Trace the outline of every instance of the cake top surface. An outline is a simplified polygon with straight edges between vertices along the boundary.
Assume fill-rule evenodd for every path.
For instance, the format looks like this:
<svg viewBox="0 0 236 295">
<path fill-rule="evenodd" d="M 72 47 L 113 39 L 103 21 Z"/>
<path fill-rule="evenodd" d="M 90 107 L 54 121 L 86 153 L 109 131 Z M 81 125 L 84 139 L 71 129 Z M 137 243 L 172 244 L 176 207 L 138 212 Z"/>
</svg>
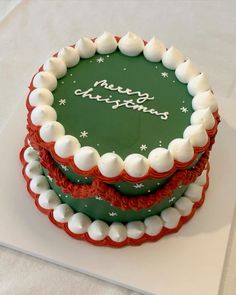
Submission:
<svg viewBox="0 0 236 295">
<path fill-rule="evenodd" d="M 51 143 L 53 153 L 62 160 L 73 157 L 75 166 L 82 171 L 88 171 L 97 166 L 101 174 L 106 177 L 113 178 L 121 174 L 123 170 L 132 177 L 142 177 L 146 175 L 150 168 L 159 173 L 165 173 L 172 169 L 176 162 L 187 166 L 194 158 L 196 151 L 204 151 L 209 141 L 209 133 L 216 125 L 214 114 L 217 110 L 217 104 L 206 76 L 197 69 L 195 65 L 173 46 L 168 49 L 155 37 L 146 43 L 140 37 L 130 32 L 121 38 L 115 37 L 110 33 L 106 33 L 94 40 L 82 38 L 73 46 L 69 46 L 62 49 L 51 58 L 46 61 L 32 80 L 31 89 L 28 99 L 31 123 L 38 129 L 40 139 L 45 145 Z"/>
</svg>

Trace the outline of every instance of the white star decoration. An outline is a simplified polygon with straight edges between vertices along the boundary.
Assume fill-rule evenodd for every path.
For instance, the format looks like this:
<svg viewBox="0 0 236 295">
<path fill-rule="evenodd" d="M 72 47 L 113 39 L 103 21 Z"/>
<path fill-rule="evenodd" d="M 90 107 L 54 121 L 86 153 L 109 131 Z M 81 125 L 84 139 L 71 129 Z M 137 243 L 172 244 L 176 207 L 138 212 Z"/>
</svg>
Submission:
<svg viewBox="0 0 236 295">
<path fill-rule="evenodd" d="M 186 107 L 182 107 L 180 108 L 181 112 L 186 113 L 188 112 L 188 108 Z"/>
<path fill-rule="evenodd" d="M 61 105 L 65 106 L 66 102 L 66 99 L 60 99 L 59 101 L 59 105 Z"/>
<path fill-rule="evenodd" d="M 51 183 L 53 179 L 52 178 L 50 175 L 47 175 L 48 180 L 49 180 Z"/>
<path fill-rule="evenodd" d="M 63 165 L 60 165 L 61 167 L 64 171 L 68 171 L 69 169 L 68 170 L 67 166 Z"/>
<path fill-rule="evenodd" d="M 141 152 L 142 151 L 145 151 L 147 149 L 147 145 L 146 144 L 142 144 L 140 147 Z"/>
<path fill-rule="evenodd" d="M 104 58 L 100 57 L 101 58 L 97 58 L 96 60 L 99 64 L 100 63 L 104 62 Z"/>
<path fill-rule="evenodd" d="M 166 72 L 162 72 L 161 75 L 163 78 L 167 78 L 168 77 L 168 73 Z"/>
<path fill-rule="evenodd" d="M 169 199 L 169 203 L 173 203 L 171 202 L 175 201 L 176 197 L 171 197 L 173 198 Z"/>
<path fill-rule="evenodd" d="M 136 189 L 144 187 L 145 186 L 141 183 L 138 183 L 133 186 L 135 189 Z"/>
<path fill-rule="evenodd" d="M 84 131 L 80 132 L 80 137 L 85 138 L 89 137 L 88 136 L 88 132 L 87 131 Z"/>
<path fill-rule="evenodd" d="M 115 212 L 109 212 L 109 216 L 113 216 L 111 217 L 116 216 L 117 216 L 117 213 Z"/>
</svg>

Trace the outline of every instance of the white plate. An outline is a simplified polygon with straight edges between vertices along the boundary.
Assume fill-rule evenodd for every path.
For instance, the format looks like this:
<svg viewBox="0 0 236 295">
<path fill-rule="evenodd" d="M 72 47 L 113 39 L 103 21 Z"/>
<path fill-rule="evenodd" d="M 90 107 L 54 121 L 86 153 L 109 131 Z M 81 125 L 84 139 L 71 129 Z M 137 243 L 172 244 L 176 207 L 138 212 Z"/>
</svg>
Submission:
<svg viewBox="0 0 236 295">
<path fill-rule="evenodd" d="M 0 185 L 1 200 L 0 213 L 1 218 L 0 227 L 0 244 L 5 245 L 29 254 L 90 275 L 142 292 L 164 295 L 178 295 L 189 294 L 193 295 L 206 294 L 216 295 L 218 292 L 232 219 L 235 200 L 235 191 L 234 187 L 236 176 L 236 159 L 235 155 L 236 137 L 236 132 L 223 121 L 220 126 L 220 130 L 211 157 L 210 186 L 207 192 L 205 204 L 195 215 L 178 233 L 163 238 L 159 241 L 154 243 L 147 243 L 141 246 L 116 249 L 104 247 L 95 247 L 85 242 L 72 239 L 59 229 L 49 222 L 46 216 L 39 212 L 34 206 L 33 200 L 27 193 L 24 179 L 21 175 L 21 166 L 18 155 L 26 133 L 25 127 L 26 123 L 26 113 L 24 105 L 20 103 L 19 107 L 8 123 L 0 137 L 1 172 Z"/>
</svg>

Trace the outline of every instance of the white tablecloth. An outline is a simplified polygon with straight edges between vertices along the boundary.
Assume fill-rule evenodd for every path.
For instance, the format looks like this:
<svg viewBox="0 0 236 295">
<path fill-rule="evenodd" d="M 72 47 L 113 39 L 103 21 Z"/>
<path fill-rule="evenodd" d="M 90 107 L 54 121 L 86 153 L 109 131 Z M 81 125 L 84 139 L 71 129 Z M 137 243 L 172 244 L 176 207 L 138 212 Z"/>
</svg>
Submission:
<svg viewBox="0 0 236 295">
<path fill-rule="evenodd" d="M 98 36 L 105 30 L 120 35 L 132 30 L 148 40 L 154 34 L 158 35 L 169 47 L 172 43 L 198 64 L 201 70 L 207 72 L 216 94 L 219 99 L 221 114 L 232 127 L 236 129 L 236 121 L 235 117 L 236 103 L 236 1 L 230 1 L 111 1 L 42 1 L 0 0 L 0 130 L 3 128 L 14 109 L 19 99 L 25 99 L 28 84 L 32 75 L 40 64 L 56 50 L 68 44 L 72 44 L 81 36 Z M 134 294 L 134 292 L 40 260 L 0 246 L 0 295 L 41 294 L 94 294 L 99 295 Z M 223 279 L 221 294 L 228 295 L 236 295 L 236 220 L 233 225 L 231 242 Z"/>
</svg>

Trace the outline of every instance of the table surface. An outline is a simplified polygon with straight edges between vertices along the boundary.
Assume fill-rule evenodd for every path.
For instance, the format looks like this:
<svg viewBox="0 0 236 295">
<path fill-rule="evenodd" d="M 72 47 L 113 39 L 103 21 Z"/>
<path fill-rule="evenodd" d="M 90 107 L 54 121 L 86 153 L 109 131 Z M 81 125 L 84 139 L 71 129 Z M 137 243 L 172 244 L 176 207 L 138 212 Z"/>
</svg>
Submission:
<svg viewBox="0 0 236 295">
<path fill-rule="evenodd" d="M 20 99 L 25 99 L 28 84 L 31 77 L 41 62 L 51 55 L 55 50 L 74 42 L 81 36 L 98 36 L 105 30 L 121 35 L 125 34 L 127 30 L 134 31 L 148 40 L 154 34 L 158 35 L 169 47 L 172 43 L 198 64 L 202 71 L 206 71 L 208 75 L 219 102 L 221 114 L 230 126 L 236 130 L 236 122 L 234 112 L 236 108 L 236 61 L 235 57 L 236 37 L 236 5 L 235 1 L 136 1 L 20 1 L 0 0 L 0 65 L 1 69 L 0 74 L 0 130 L 3 128 L 14 109 Z M 0 247 L 0 294 L 43 294 L 52 294 L 57 285 L 57 294 L 76 294 L 98 294 L 135 294 L 134 292 L 40 260 L 3 247 Z M 226 262 L 221 291 L 222 295 L 236 294 L 236 218 L 232 227 L 232 233 Z"/>
</svg>

